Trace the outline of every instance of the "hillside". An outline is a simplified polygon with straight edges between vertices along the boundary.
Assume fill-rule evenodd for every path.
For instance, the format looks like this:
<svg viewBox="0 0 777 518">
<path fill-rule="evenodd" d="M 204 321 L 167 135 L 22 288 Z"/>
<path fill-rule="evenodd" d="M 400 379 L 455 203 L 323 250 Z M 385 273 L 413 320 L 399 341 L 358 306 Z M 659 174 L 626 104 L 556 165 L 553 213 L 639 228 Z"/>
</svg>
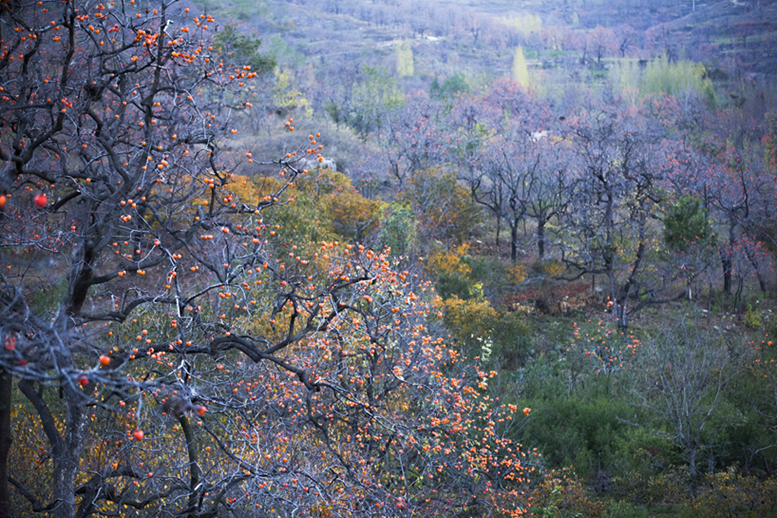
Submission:
<svg viewBox="0 0 777 518">
<path fill-rule="evenodd" d="M 608 57 L 628 56 L 649 59 L 661 54 L 711 63 L 735 61 L 742 72 L 768 78 L 777 72 L 774 63 L 777 4 L 771 0 L 740 2 L 725 1 L 712 2 L 602 2 L 586 1 L 557 3 L 539 2 L 405 2 L 339 1 L 317 2 L 267 2 L 252 4 L 246 2 L 200 3 L 206 10 L 240 21 L 242 28 L 263 38 L 266 48 L 273 51 L 280 62 L 326 70 L 356 63 L 393 66 L 395 59 L 391 49 L 400 41 L 410 40 L 418 65 L 415 73 L 428 81 L 435 73 L 445 76 L 458 71 L 474 76 L 509 73 L 515 47 L 520 46 L 535 57 L 537 66 L 562 54 L 580 57 L 583 33 L 600 26 L 612 31 L 605 51 Z M 570 73 L 575 60 L 571 60 L 563 66 Z"/>
</svg>

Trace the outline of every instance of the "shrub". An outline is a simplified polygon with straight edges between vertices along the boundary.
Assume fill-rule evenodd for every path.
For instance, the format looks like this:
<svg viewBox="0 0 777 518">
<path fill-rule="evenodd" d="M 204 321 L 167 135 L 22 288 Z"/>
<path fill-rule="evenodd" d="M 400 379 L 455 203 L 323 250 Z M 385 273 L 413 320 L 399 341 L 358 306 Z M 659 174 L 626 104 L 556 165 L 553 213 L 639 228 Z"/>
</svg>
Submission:
<svg viewBox="0 0 777 518">
<path fill-rule="evenodd" d="M 534 515 L 542 517 L 549 516 L 576 516 L 597 517 L 603 515 L 604 507 L 602 503 L 590 499 L 585 488 L 572 467 L 566 467 L 559 470 L 551 470 L 532 493 L 532 497 L 534 501 Z"/>
<path fill-rule="evenodd" d="M 591 397 L 590 393 L 567 398 L 551 397 L 544 401 L 534 398 L 523 403 L 533 408 L 531 419 L 524 430 L 523 443 L 538 447 L 551 467 L 558 467 L 572 464 L 577 466 L 578 473 L 588 479 L 597 476 L 607 478 L 615 472 L 621 460 L 622 452 L 619 446 L 631 426 L 618 418 L 626 415 L 631 409 L 622 401 L 603 394 L 598 397 Z"/>
<path fill-rule="evenodd" d="M 743 476 L 732 471 L 707 475 L 704 486 L 709 488 L 693 501 L 693 507 L 698 516 L 713 518 L 724 517 L 760 517 L 765 515 L 772 515 L 777 507 L 777 480 L 770 478 L 762 481 L 752 476 Z"/>
<path fill-rule="evenodd" d="M 450 298 L 440 302 L 444 324 L 451 332 L 454 340 L 465 352 L 468 356 L 472 356 L 474 351 L 480 348 L 480 339 L 490 339 L 494 345 L 491 363 L 499 367 L 511 369 L 518 367 L 526 361 L 529 344 L 529 328 L 521 314 L 496 309 L 486 300 L 481 297 L 466 300 L 454 295 Z"/>
</svg>

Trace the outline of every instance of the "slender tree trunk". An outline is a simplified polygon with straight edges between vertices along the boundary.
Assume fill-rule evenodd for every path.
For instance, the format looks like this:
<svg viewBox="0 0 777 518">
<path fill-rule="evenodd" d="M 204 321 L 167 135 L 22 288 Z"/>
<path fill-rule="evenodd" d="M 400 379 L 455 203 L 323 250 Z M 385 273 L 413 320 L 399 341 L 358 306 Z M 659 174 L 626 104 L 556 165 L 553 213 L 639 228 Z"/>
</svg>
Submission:
<svg viewBox="0 0 777 518">
<path fill-rule="evenodd" d="M 627 303 L 629 295 L 629 291 L 628 287 L 624 288 L 618 288 L 617 281 L 613 275 L 609 277 L 614 284 L 615 288 L 611 290 L 613 294 L 614 292 L 612 310 L 615 317 L 618 329 L 625 330 L 628 325 Z"/>
<path fill-rule="evenodd" d="M 185 437 L 187 450 L 189 459 L 190 483 L 188 504 L 187 505 L 189 518 L 196 518 L 198 515 L 199 485 L 201 471 L 199 465 L 198 453 L 190 425 L 189 421 L 186 415 L 180 415 L 182 416 L 178 419 Z"/>
<path fill-rule="evenodd" d="M 513 263 L 517 263 L 517 244 L 518 224 L 519 224 L 518 220 L 514 220 L 511 224 L 511 259 Z"/>
<path fill-rule="evenodd" d="M 727 295 L 731 295 L 732 281 L 732 261 L 725 251 L 721 250 L 721 262 L 723 270 L 724 291 Z"/>
<path fill-rule="evenodd" d="M 13 514 L 11 507 L 8 479 L 8 459 L 10 448 L 12 443 L 11 428 L 12 386 L 12 376 L 4 370 L 0 370 L 0 518 L 11 518 Z"/>
<path fill-rule="evenodd" d="M 496 242 L 497 250 L 499 249 L 500 245 L 500 238 L 501 222 L 501 218 L 498 214 L 496 217 L 497 222 L 496 233 Z"/>
<path fill-rule="evenodd" d="M 689 463 L 689 470 L 694 480 L 697 475 L 697 464 L 696 460 L 697 454 L 697 447 L 692 444 L 688 445 Z"/>
<path fill-rule="evenodd" d="M 724 291 L 727 295 L 731 295 L 732 283 L 733 257 L 733 252 L 736 248 L 736 239 L 734 231 L 735 225 L 730 215 L 729 228 L 728 230 L 729 234 L 729 241 L 727 249 L 720 251 L 724 277 Z"/>
<path fill-rule="evenodd" d="M 628 326 L 628 313 L 627 315 L 625 300 L 617 300 L 614 304 L 614 310 L 617 321 L 617 327 L 622 330 L 625 330 Z"/>
<path fill-rule="evenodd" d="M 756 270 L 756 273 L 759 283 L 760 290 L 764 293 L 768 292 L 767 291 L 766 283 L 764 278 L 760 270 Z"/>
<path fill-rule="evenodd" d="M 765 280 L 760 270 L 760 265 L 754 251 L 748 248 L 746 251 L 747 256 L 754 268 L 756 273 L 759 284 L 760 290 L 764 293 L 768 292 L 767 291 Z"/>
<path fill-rule="evenodd" d="M 76 393 L 76 388 L 66 384 L 64 389 L 66 409 L 64 450 L 54 457 L 53 484 L 53 496 L 58 502 L 53 514 L 53 518 L 72 518 L 76 509 L 75 494 L 75 481 L 80 459 L 85 425 L 83 401 L 83 395 Z M 93 389 L 91 383 L 86 389 Z"/>
<path fill-rule="evenodd" d="M 544 217 L 539 217 L 537 223 L 538 254 L 539 260 L 542 261 L 545 255 L 545 228 L 546 222 Z"/>
</svg>

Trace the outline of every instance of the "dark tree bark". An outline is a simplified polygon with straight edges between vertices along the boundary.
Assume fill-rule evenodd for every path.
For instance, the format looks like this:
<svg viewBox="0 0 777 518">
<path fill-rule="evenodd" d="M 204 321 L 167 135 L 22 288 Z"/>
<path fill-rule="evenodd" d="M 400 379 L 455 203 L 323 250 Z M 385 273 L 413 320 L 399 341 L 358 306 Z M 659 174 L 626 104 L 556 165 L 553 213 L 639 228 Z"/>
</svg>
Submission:
<svg viewBox="0 0 777 518">
<path fill-rule="evenodd" d="M 194 439 L 188 417 L 185 415 L 181 415 L 178 420 L 181 425 L 184 434 L 189 462 L 189 476 L 190 474 L 189 497 L 187 507 L 189 511 L 188 518 L 197 518 L 198 514 L 197 510 L 200 491 L 200 477 L 201 473 L 197 448 Z"/>
<path fill-rule="evenodd" d="M 520 219 L 515 218 L 510 222 L 511 236 L 511 259 L 513 263 L 517 263 L 517 245 L 518 241 L 517 238 L 518 230 Z"/>
<path fill-rule="evenodd" d="M 8 457 L 12 443 L 11 428 L 12 386 L 12 378 L 11 374 L 0 368 L 0 518 L 10 518 L 14 515 L 11 507 L 9 485 Z"/>
<path fill-rule="evenodd" d="M 52 470 L 52 517 L 57 518 L 72 518 L 76 510 L 75 476 L 78 469 L 83 440 L 83 432 L 86 422 L 84 415 L 85 401 L 84 397 L 74 385 L 66 381 L 60 386 L 65 402 L 64 436 L 59 431 L 54 417 L 43 397 L 42 385 L 36 391 L 33 383 L 27 380 L 21 380 L 18 385 L 20 390 L 34 406 L 51 447 L 53 465 Z"/>
</svg>

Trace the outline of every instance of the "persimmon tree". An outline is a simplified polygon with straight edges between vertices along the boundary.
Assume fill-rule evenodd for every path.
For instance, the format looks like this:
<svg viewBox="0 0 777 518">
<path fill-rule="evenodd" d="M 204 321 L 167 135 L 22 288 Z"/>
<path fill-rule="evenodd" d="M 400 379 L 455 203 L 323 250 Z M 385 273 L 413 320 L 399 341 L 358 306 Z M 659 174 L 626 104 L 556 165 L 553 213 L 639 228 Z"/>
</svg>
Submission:
<svg viewBox="0 0 777 518">
<path fill-rule="evenodd" d="M 438 166 L 444 161 L 446 135 L 443 128 L 438 124 L 440 119 L 440 105 L 433 101 L 416 100 L 409 102 L 390 119 L 386 119 L 374 134 L 374 139 L 382 154 L 388 174 L 396 180 L 400 189 L 419 171 Z"/>
<path fill-rule="evenodd" d="M 666 157 L 665 136 L 661 123 L 644 111 L 618 112 L 612 109 L 597 109 L 571 121 L 568 140 L 576 155 L 574 162 L 576 181 L 571 205 L 563 224 L 562 258 L 576 279 L 586 274 L 606 275 L 613 312 L 619 327 L 626 327 L 630 317 L 647 305 L 665 302 L 682 297 L 683 292 L 672 293 L 673 285 L 651 254 L 658 237 L 650 222 L 656 215 L 662 200 L 661 185 L 676 162 Z"/>
<path fill-rule="evenodd" d="M 228 178 L 217 158 L 221 138 L 237 131 L 229 126 L 231 112 L 242 107 L 220 101 L 255 75 L 248 66 L 233 69 L 209 56 L 209 35 L 215 21 L 206 15 L 189 18 L 188 11 L 163 2 L 154 9 L 135 8 L 134 2 L 114 4 L 32 2 L 15 4 L 4 13 L 3 54 L 0 67 L 5 135 L 0 153 L 2 164 L 1 188 L 7 200 L 3 215 L 4 273 L 2 283 L 3 332 L 7 346 L 2 361 L 3 369 L 19 379 L 18 388 L 36 409 L 50 444 L 53 465 L 50 486 L 51 502 L 41 505 L 57 516 L 72 516 L 75 510 L 75 489 L 87 407 L 96 403 L 91 396 L 95 384 L 114 387 L 115 393 L 123 393 L 128 378 L 112 374 L 128 358 L 120 345 L 106 365 L 96 362 L 112 350 L 95 337 L 105 322 L 124 322 L 138 309 L 150 303 L 165 305 L 175 314 L 188 305 L 184 291 L 174 286 L 184 260 L 200 261 L 193 269 L 208 271 L 216 283 L 228 280 L 237 266 L 202 255 L 207 233 L 226 229 L 226 214 L 250 211 L 216 196 Z M 58 416 L 44 397 L 48 385 L 57 385 L 65 406 Z M 48 304 L 37 304 L 29 295 L 48 286 L 55 285 Z M 251 213 L 268 204 L 271 200 L 252 206 Z M 143 282 L 156 273 L 156 283 Z M 229 257 L 234 250 L 221 250 Z"/>
<path fill-rule="evenodd" d="M 322 152 L 314 134 L 279 160 L 273 179 L 234 176 L 235 155 L 226 158 L 220 149 L 237 131 L 233 115 L 244 107 L 240 90 L 256 76 L 248 64 L 235 67 L 217 58 L 209 37 L 216 20 L 167 3 L 137 9 L 132 0 L 105 5 L 79 1 L 19 3 L 3 12 L 0 76 L 3 136 L 0 142 L 2 206 L 0 293 L 2 423 L 30 425 L 22 435 L 0 426 L 0 444 L 17 441 L 12 464 L 2 458 L 13 492 L 4 491 L 4 513 L 47 513 L 56 517 L 122 515 L 214 516 L 231 512 L 318 516 L 419 516 L 471 511 L 487 515 L 520 515 L 529 504 L 521 494 L 533 465 L 505 430 L 520 414 L 491 400 L 484 391 L 492 374 L 468 367 L 426 325 L 430 289 L 389 257 L 349 243 L 285 241 L 280 212 L 293 202 L 298 182 L 311 189 L 299 159 Z M 23 401 L 10 420 L 11 397 Z"/>
<path fill-rule="evenodd" d="M 453 154 L 452 158 L 458 167 L 459 178 L 471 189 L 473 185 L 481 175 L 481 161 L 483 154 L 483 148 L 492 136 L 502 113 L 502 107 L 497 103 L 485 103 L 474 97 L 462 97 L 452 103 L 446 120 L 449 133 L 456 137 L 449 139 L 448 146 Z M 492 190 L 487 197 L 473 198 L 477 203 L 482 205 L 496 216 L 496 242 L 499 246 L 502 216 L 498 209 L 503 200 L 501 191 Z"/>
<path fill-rule="evenodd" d="M 539 162 L 531 162 L 513 161 L 509 151 L 514 149 L 513 145 L 503 141 L 491 143 L 482 159 L 482 169 L 477 170 L 478 174 L 470 176 L 468 180 L 472 195 L 477 203 L 489 209 L 496 217 L 498 222 L 506 221 L 510 231 L 510 240 L 511 260 L 516 263 L 518 251 L 518 233 L 521 223 L 524 219 L 524 206 L 518 202 L 523 186 L 523 171 L 525 166 L 531 175 L 539 166 Z"/>
<path fill-rule="evenodd" d="M 742 274 L 747 268 L 735 268 L 735 263 L 750 263 L 758 278 L 761 291 L 766 292 L 766 284 L 764 276 L 765 252 L 761 247 L 760 238 L 761 229 L 774 218 L 774 210 L 770 201 L 773 197 L 775 186 L 772 176 L 766 172 L 763 161 L 760 156 L 746 149 L 739 149 L 732 146 L 724 149 L 716 159 L 716 165 L 706 179 L 706 187 L 710 193 L 711 204 L 723 224 L 727 237 L 727 242 L 721 244 L 719 249 L 723 270 L 724 290 L 727 294 L 731 293 L 733 275 L 739 276 L 737 296 L 741 295 L 743 278 Z"/>
<path fill-rule="evenodd" d="M 756 147 L 737 148 L 729 142 L 724 144 L 715 142 L 712 138 L 698 142 L 697 149 L 686 146 L 676 146 L 672 154 L 673 170 L 665 179 L 667 190 L 680 200 L 685 196 L 699 197 L 696 211 L 705 216 L 686 226 L 686 241 L 698 240 L 698 224 L 709 217 L 710 230 L 702 241 L 715 237 L 699 250 L 705 252 L 704 261 L 696 265 L 705 269 L 711 259 L 705 250 L 714 244 L 720 260 L 723 291 L 731 295 L 735 279 L 737 283 L 735 298 L 739 299 L 747 276 L 755 272 L 761 291 L 766 291 L 767 251 L 763 244 L 770 241 L 768 229 L 774 218 L 774 209 L 771 201 L 775 188 L 774 179 L 763 158 L 763 150 Z M 678 222 L 688 218 L 692 214 L 685 214 Z M 686 253 L 692 250 L 688 247 L 684 247 Z M 678 235 L 679 228 L 671 231 Z"/>
<path fill-rule="evenodd" d="M 568 173 L 564 158 L 565 148 L 557 141 L 553 141 L 545 135 L 541 136 L 512 128 L 506 131 L 484 149 L 481 173 L 469 181 L 472 193 L 477 202 L 487 207 L 501 219 L 507 221 L 511 234 L 511 257 L 514 263 L 517 259 L 519 224 L 527 218 L 536 222 L 536 241 L 539 260 L 544 259 L 548 240 L 546 233 L 548 225 L 556 218 L 563 214 L 569 204 L 572 191 L 573 177 Z"/>
<path fill-rule="evenodd" d="M 450 116 L 459 120 L 452 125 L 457 129 L 456 153 L 461 167 L 460 176 L 470 188 L 473 198 L 496 217 L 498 245 L 502 220 L 507 222 L 511 236 L 511 259 L 517 261 L 519 225 L 527 219 L 535 220 L 537 227 L 537 241 L 540 258 L 544 257 L 546 240 L 545 235 L 546 225 L 563 211 L 570 191 L 566 173 L 555 140 L 547 139 L 553 123 L 547 103 L 532 98 L 531 94 L 513 81 L 501 80 L 494 83 L 486 96 L 479 102 L 467 100 L 456 105 Z"/>
</svg>

